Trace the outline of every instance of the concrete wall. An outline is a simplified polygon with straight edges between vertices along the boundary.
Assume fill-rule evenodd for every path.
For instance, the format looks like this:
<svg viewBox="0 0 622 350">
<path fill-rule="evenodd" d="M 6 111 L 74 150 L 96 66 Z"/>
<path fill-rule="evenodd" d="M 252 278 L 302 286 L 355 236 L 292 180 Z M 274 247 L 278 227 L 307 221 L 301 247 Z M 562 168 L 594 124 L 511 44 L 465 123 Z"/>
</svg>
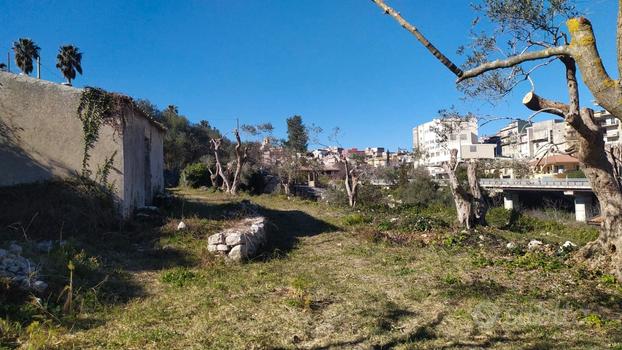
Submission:
<svg viewBox="0 0 622 350">
<path fill-rule="evenodd" d="M 77 110 L 83 90 L 50 82 L 4 72 L 0 72 L 0 186 L 4 186 L 45 180 L 55 177 L 64 177 L 81 172 L 84 147 L 82 123 L 77 116 Z M 164 131 L 128 104 L 123 113 L 125 128 L 119 133 L 110 126 L 102 125 L 99 134 L 99 139 L 91 152 L 89 166 L 93 173 L 116 151 L 112 170 L 108 179 L 114 186 L 124 215 L 130 215 L 132 208 L 150 204 L 153 195 L 163 190 L 163 143 Z M 150 167 L 147 173 L 146 159 L 150 159 Z M 149 157 L 145 152 L 149 148 Z"/>
<path fill-rule="evenodd" d="M 62 177 L 81 171 L 84 146 L 82 124 L 76 116 L 82 90 L 16 74 L 0 72 L 0 186 L 4 186 L 46 180 L 57 176 Z M 92 151 L 89 166 L 95 173 L 97 166 L 104 163 L 106 158 L 117 152 L 109 180 L 118 183 L 123 183 L 123 162 L 122 135 L 118 135 L 110 126 L 102 126 L 99 140 Z M 119 198 L 124 195 L 120 191 Z"/>
<path fill-rule="evenodd" d="M 125 195 L 124 200 L 125 205 L 123 209 L 126 214 L 133 208 L 152 204 L 153 195 L 163 191 L 164 187 L 163 170 L 163 144 L 164 132 L 156 127 L 145 118 L 134 113 L 128 113 L 126 119 L 126 125 L 124 133 L 124 148 L 129 151 L 124 152 L 124 160 L 125 178 L 124 191 Z"/>
<path fill-rule="evenodd" d="M 470 145 L 461 145 L 461 155 L 463 159 L 493 159 L 495 156 L 495 152 L 496 144 L 474 144 Z"/>
</svg>

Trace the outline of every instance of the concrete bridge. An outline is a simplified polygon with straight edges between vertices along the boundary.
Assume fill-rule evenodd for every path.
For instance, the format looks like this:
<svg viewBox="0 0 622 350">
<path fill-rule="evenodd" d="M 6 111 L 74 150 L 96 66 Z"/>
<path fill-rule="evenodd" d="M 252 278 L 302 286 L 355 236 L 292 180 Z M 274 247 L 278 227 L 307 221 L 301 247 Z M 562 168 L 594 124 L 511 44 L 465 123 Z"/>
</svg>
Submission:
<svg viewBox="0 0 622 350">
<path fill-rule="evenodd" d="M 575 210 L 575 216 L 577 221 L 585 222 L 592 217 L 592 190 L 591 185 L 587 179 L 567 179 L 544 178 L 540 179 L 480 179 L 480 185 L 484 188 L 491 190 L 499 190 L 503 192 L 504 202 L 504 207 L 509 210 L 513 209 L 517 206 L 520 192 L 528 191 L 537 192 L 545 191 L 558 192 L 562 192 L 566 195 L 570 196 L 574 196 Z"/>
</svg>

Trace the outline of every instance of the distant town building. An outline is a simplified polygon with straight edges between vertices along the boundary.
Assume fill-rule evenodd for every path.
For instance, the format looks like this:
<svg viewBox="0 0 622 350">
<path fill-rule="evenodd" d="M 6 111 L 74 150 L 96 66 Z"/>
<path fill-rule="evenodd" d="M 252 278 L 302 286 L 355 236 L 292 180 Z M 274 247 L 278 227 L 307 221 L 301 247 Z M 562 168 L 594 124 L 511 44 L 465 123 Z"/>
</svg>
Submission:
<svg viewBox="0 0 622 350">
<path fill-rule="evenodd" d="M 534 177 L 539 178 L 557 176 L 564 176 L 565 173 L 580 170 L 580 164 L 577 158 L 568 155 L 562 154 L 557 155 L 552 155 L 530 161 L 530 165 L 533 169 Z"/>
<path fill-rule="evenodd" d="M 521 137 L 526 133 L 526 128 L 532 125 L 527 121 L 518 119 L 520 120 L 514 120 L 497 132 L 496 136 L 498 137 L 501 149 L 500 152 L 500 156 L 512 158 L 521 158 L 526 156 L 527 150 L 526 144 L 527 140 Z"/>
<path fill-rule="evenodd" d="M 566 140 L 566 125 L 564 121 L 559 119 L 553 119 L 533 123 L 531 127 L 527 128 L 528 158 L 540 158 L 550 154 L 562 154 L 568 147 Z"/>
<path fill-rule="evenodd" d="M 602 111 L 595 112 L 594 118 L 599 125 L 603 128 L 605 144 L 607 145 L 616 144 L 620 144 L 620 134 L 622 130 L 622 125 L 619 120 L 603 109 Z"/>
<path fill-rule="evenodd" d="M 443 173 L 440 165 L 450 160 L 450 150 L 454 149 L 458 150 L 458 160 L 471 159 L 494 158 L 496 145 L 494 144 L 480 144 L 478 141 L 478 124 L 475 118 L 468 119 L 436 119 L 413 128 L 413 149 L 419 156 L 414 165 L 426 167 L 431 175 L 437 175 Z"/>
</svg>

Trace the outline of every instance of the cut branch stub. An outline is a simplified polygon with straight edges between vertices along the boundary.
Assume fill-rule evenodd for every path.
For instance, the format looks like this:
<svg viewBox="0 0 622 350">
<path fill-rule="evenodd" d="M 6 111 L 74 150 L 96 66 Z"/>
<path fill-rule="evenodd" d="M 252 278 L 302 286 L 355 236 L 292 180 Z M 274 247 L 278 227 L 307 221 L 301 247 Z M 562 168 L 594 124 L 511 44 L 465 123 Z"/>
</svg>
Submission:
<svg viewBox="0 0 622 350">
<path fill-rule="evenodd" d="M 522 102 L 526 107 L 533 111 L 537 111 L 546 110 L 546 112 L 563 117 L 568 113 L 569 107 L 568 105 L 563 103 L 546 99 L 538 96 L 535 92 L 531 91 L 524 96 Z"/>
</svg>

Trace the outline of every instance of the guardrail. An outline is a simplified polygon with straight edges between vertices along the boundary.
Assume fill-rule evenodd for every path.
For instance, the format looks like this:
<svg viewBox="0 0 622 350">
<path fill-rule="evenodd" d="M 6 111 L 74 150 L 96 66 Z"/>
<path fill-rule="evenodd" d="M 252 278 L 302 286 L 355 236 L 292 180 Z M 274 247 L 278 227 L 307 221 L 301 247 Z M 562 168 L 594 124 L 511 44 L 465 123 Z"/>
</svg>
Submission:
<svg viewBox="0 0 622 350">
<path fill-rule="evenodd" d="M 517 189 L 521 188 L 530 189 L 556 189 L 579 190 L 591 190 L 591 183 L 586 179 L 554 179 L 542 178 L 540 179 L 480 179 L 480 184 L 482 187 L 495 188 L 513 188 Z"/>
</svg>

